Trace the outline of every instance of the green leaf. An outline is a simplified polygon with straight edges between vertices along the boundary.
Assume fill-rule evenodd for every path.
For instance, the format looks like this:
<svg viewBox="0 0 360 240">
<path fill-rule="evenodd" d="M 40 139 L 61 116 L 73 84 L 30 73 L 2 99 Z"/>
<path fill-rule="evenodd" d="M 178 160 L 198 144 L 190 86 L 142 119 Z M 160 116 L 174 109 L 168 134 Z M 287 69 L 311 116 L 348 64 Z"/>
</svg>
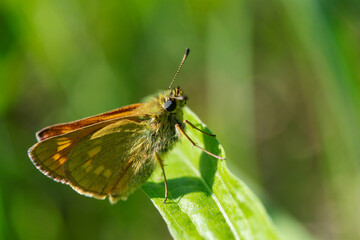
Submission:
<svg viewBox="0 0 360 240">
<path fill-rule="evenodd" d="M 168 181 L 169 196 L 166 204 L 163 203 L 164 197 L 164 183 L 161 170 L 157 169 L 143 188 L 154 204 L 166 222 L 170 232 L 175 239 L 279 239 L 278 235 L 261 202 L 243 182 L 232 175 L 226 167 L 226 160 L 219 160 L 206 154 L 199 149 L 192 146 L 190 142 L 183 138 L 171 151 L 162 157 L 166 165 L 165 170 Z M 216 138 L 208 136 L 188 126 L 186 132 L 192 140 L 209 151 L 219 156 L 225 157 L 224 150 Z M 211 132 L 190 109 L 184 108 L 184 118 L 206 132 Z"/>
</svg>

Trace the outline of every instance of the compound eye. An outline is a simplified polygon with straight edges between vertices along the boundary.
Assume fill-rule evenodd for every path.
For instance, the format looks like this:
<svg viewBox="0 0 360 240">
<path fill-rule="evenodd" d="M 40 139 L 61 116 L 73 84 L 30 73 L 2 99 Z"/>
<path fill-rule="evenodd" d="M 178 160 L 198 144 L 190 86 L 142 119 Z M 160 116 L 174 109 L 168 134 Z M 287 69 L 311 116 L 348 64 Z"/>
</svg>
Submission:
<svg viewBox="0 0 360 240">
<path fill-rule="evenodd" d="M 164 105 L 164 107 L 166 111 L 171 112 L 175 110 L 176 106 L 176 102 L 177 101 L 173 100 L 170 99 L 166 101 Z"/>
</svg>

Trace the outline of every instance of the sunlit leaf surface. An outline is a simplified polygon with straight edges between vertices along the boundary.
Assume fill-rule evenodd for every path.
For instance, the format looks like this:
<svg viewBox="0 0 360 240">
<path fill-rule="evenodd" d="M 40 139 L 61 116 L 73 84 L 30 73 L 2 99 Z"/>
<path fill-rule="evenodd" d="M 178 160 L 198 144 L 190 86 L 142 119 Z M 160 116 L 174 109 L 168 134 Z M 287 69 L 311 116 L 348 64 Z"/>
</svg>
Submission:
<svg viewBox="0 0 360 240">
<path fill-rule="evenodd" d="M 161 171 L 157 170 L 143 188 L 159 211 L 165 220 L 172 235 L 176 239 L 278 239 L 277 234 L 262 205 L 257 198 L 244 183 L 232 175 L 226 167 L 226 160 L 218 160 L 193 147 L 186 139 L 182 139 L 165 157 L 166 171 L 169 189 L 169 199 L 164 205 L 164 184 Z M 220 156 L 225 157 L 224 151 L 216 138 L 207 136 L 189 127 L 185 130 L 191 138 L 199 145 Z M 186 107 L 184 117 L 206 131 L 210 130 Z"/>
</svg>

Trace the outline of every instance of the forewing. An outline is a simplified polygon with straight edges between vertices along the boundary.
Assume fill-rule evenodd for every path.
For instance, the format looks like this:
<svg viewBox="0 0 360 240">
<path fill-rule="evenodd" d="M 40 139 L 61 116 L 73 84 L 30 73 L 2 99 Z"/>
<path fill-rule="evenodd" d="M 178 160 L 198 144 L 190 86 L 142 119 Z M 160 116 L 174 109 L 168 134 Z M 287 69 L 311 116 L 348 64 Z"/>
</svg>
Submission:
<svg viewBox="0 0 360 240">
<path fill-rule="evenodd" d="M 111 194 L 115 189 L 119 192 L 118 186 L 128 186 L 123 182 L 128 180 L 123 178 L 128 171 L 132 171 L 136 157 L 142 155 L 142 146 L 146 140 L 146 136 L 147 126 L 136 118 L 125 118 L 104 126 L 97 124 L 87 127 L 56 137 L 50 138 L 37 144 L 29 150 L 29 154 L 34 163 L 43 173 L 56 180 L 70 185 L 79 193 L 97 198 L 102 199 Z M 127 189 L 121 191 L 126 193 Z"/>
<path fill-rule="evenodd" d="M 67 123 L 59 124 L 50 126 L 39 131 L 36 135 L 38 141 L 42 141 L 51 137 L 52 137 L 68 133 L 84 127 L 88 126 L 104 121 L 121 118 L 132 115 L 136 115 L 136 109 L 143 104 L 138 102 L 138 104 L 134 104 L 117 109 L 98 115 L 71 122 Z"/>
</svg>

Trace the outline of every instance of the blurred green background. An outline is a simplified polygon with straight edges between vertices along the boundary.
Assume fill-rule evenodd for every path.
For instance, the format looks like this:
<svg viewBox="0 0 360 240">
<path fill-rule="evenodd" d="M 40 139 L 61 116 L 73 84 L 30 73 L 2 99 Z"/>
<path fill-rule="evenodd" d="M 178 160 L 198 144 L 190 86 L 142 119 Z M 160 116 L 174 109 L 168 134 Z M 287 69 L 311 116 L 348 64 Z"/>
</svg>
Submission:
<svg viewBox="0 0 360 240">
<path fill-rule="evenodd" d="M 188 104 L 218 137 L 227 152 L 227 163 L 231 171 L 247 182 L 263 201 L 279 230 L 286 236 L 320 239 L 360 239 L 360 47 L 360 0 L 295 0 L 251 1 L 239 0 L 217 1 L 158 1 L 96 1 L 66 0 L 60 1 L 38 0 L 0 0 L 0 239 L 170 239 L 165 223 L 141 189 L 124 202 L 112 206 L 106 201 L 95 200 L 79 195 L 67 186 L 52 181 L 37 170 L 27 156 L 27 149 L 35 143 L 35 132 L 48 125 L 74 120 L 140 101 L 144 97 L 168 86 L 187 47 L 191 48 L 191 54 L 175 85 L 181 85 L 189 99 Z"/>
</svg>

